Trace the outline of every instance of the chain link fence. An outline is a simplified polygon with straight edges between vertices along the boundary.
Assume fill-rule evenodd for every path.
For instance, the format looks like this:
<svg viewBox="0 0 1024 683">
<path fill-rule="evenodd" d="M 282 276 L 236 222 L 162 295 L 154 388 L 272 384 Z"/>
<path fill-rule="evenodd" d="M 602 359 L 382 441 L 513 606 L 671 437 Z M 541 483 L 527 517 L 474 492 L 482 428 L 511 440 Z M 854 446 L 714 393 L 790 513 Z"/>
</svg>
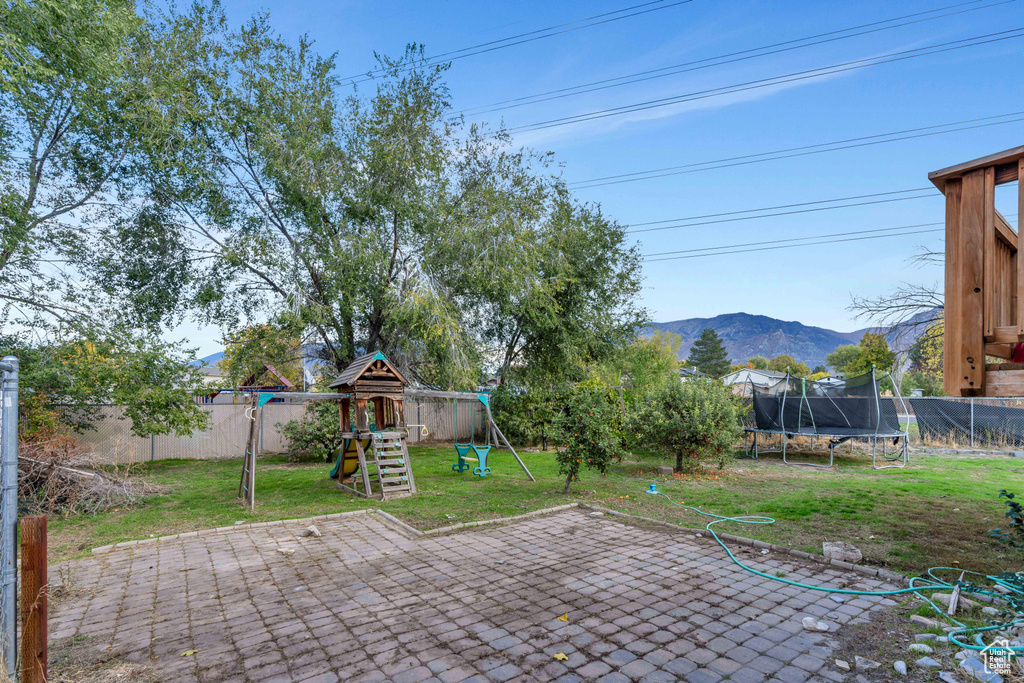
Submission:
<svg viewBox="0 0 1024 683">
<path fill-rule="evenodd" d="M 904 399 L 907 409 L 900 417 L 901 422 L 909 423 L 911 442 L 921 444 L 954 447 L 975 447 L 1015 449 L 1024 446 L 1024 398 L 986 398 L 924 397 Z"/>
<path fill-rule="evenodd" d="M 955 448 L 1001 448 L 1009 450 L 1024 447 L 1024 397 L 1003 398 L 919 397 L 883 397 L 882 400 L 891 401 L 901 424 L 908 430 L 910 444 Z M 745 427 L 754 427 L 754 418 L 751 398 L 743 396 L 740 400 L 741 423 Z"/>
<path fill-rule="evenodd" d="M 226 404 L 203 404 L 198 407 L 209 415 L 207 430 L 187 436 L 167 435 L 140 437 L 131 434 L 131 420 L 126 419 L 122 407 L 105 406 L 98 409 L 102 418 L 95 423 L 95 427 L 76 435 L 86 458 L 95 463 L 117 465 L 167 459 L 214 459 L 241 458 L 248 438 L 249 423 L 245 416 L 246 402 Z M 455 402 L 455 414 L 451 401 L 432 399 L 406 399 L 405 408 L 410 443 L 427 442 L 453 442 L 457 430 L 460 441 L 482 443 L 486 437 L 486 411 L 479 401 L 460 400 Z M 290 445 L 279 428 L 290 421 L 302 418 L 311 402 L 270 402 L 261 407 L 257 413 L 257 427 L 260 453 L 285 453 Z"/>
</svg>

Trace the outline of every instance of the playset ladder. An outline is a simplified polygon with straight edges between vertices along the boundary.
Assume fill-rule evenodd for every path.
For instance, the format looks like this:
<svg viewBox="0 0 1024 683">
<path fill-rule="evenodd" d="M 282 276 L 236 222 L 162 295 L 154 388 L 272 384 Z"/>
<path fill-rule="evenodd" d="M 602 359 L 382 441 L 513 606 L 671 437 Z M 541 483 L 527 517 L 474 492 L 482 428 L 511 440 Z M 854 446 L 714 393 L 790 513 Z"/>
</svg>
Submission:
<svg viewBox="0 0 1024 683">
<path fill-rule="evenodd" d="M 371 442 L 373 449 L 373 462 L 368 464 L 372 468 L 368 474 L 377 479 L 382 499 L 386 500 L 408 496 L 417 492 L 415 486 L 404 434 L 399 432 L 373 432 Z"/>
</svg>

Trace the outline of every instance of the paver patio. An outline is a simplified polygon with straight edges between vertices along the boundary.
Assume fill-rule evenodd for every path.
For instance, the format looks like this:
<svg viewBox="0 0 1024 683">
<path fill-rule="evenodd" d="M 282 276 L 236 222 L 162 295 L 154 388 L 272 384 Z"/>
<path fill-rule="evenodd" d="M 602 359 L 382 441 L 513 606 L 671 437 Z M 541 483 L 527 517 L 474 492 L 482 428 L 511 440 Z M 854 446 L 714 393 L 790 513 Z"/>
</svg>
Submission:
<svg viewBox="0 0 1024 683">
<path fill-rule="evenodd" d="M 51 639 L 87 636 L 83 646 L 151 667 L 162 681 L 444 681 L 689 681 L 693 683 L 828 680 L 843 680 L 830 661 L 831 635 L 804 632 L 799 619 L 810 614 L 840 624 L 866 619 L 867 612 L 893 602 L 879 598 L 850 598 L 840 604 L 824 593 L 786 586 L 737 569 L 713 541 L 660 528 L 635 526 L 575 509 L 552 515 L 440 536 L 414 538 L 379 515 L 353 515 L 316 523 L 323 537 L 298 537 L 304 526 L 296 523 L 247 529 L 133 546 L 70 563 L 77 596 L 51 608 Z M 874 578 L 754 549 L 744 560 L 767 573 L 785 572 L 786 578 L 870 590 L 889 586 Z"/>
</svg>

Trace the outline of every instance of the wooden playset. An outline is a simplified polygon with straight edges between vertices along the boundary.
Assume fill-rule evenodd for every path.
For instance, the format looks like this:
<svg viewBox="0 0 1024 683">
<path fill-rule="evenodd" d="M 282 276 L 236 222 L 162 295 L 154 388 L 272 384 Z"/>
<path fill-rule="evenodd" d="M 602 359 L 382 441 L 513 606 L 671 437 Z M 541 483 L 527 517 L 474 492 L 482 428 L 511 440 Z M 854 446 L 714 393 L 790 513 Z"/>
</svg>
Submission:
<svg viewBox="0 0 1024 683">
<path fill-rule="evenodd" d="M 471 470 L 482 479 L 492 472 L 487 461 L 492 444 L 502 444 L 513 456 L 531 481 L 535 479 L 494 421 L 487 393 L 451 392 L 422 389 L 407 389 L 408 383 L 400 371 L 379 351 L 355 359 L 330 386 L 335 393 L 288 393 L 251 391 L 245 413 L 250 422 L 238 495 L 252 511 L 255 507 L 256 469 L 258 438 L 256 423 L 259 410 L 268 401 L 286 396 L 291 400 L 310 401 L 330 400 L 338 402 L 343 442 L 330 473 L 339 488 L 362 497 L 390 500 L 409 496 L 417 492 L 407 445 L 408 431 L 405 416 L 405 397 L 409 395 L 417 400 L 451 401 L 457 461 L 451 468 L 460 473 Z M 473 401 L 482 405 L 486 414 L 484 444 L 476 444 L 475 427 L 471 427 L 469 443 L 460 443 L 456 406 L 457 401 Z M 427 431 L 425 425 L 412 425 L 425 435 Z"/>
<path fill-rule="evenodd" d="M 995 190 L 998 185 L 1018 181 L 1018 226 L 1024 206 L 1024 146 L 1011 149 L 930 173 L 929 178 L 946 197 L 945 253 L 944 356 L 944 389 L 949 396 L 980 396 L 1003 397 L 1024 395 L 1024 352 L 1024 258 L 1020 254 L 1019 234 L 995 207 Z M 1004 362 L 988 363 L 987 356 Z"/>
<path fill-rule="evenodd" d="M 338 480 L 338 487 L 362 497 L 377 497 L 386 500 L 409 496 L 417 492 L 406 443 L 407 435 L 404 411 L 404 393 L 408 382 L 382 353 L 378 352 L 356 358 L 329 387 L 346 396 L 339 401 L 341 422 L 344 442 L 331 475 Z M 372 405 L 373 411 L 372 423 L 369 410 Z"/>
</svg>

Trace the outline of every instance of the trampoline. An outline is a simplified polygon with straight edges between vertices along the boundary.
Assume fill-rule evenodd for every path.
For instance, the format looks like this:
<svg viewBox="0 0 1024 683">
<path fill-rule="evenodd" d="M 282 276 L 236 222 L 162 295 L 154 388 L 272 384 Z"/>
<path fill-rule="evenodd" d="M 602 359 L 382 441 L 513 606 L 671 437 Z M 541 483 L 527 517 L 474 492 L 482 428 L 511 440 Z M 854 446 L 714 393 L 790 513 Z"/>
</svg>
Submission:
<svg viewBox="0 0 1024 683">
<path fill-rule="evenodd" d="M 880 385 L 885 375 L 877 377 L 873 368 L 869 373 L 845 379 L 831 379 L 827 382 L 810 381 L 788 375 L 772 386 L 762 387 L 750 384 L 754 425 L 745 429 L 746 434 L 752 435 L 752 444 L 747 447 L 747 455 L 755 459 L 763 452 L 781 452 L 785 464 L 825 468 L 833 467 L 836 446 L 849 442 L 860 439 L 872 445 L 872 469 L 902 468 L 908 463 L 908 434 L 900 425 L 894 399 L 880 396 Z M 787 459 L 787 441 L 799 436 L 810 438 L 812 450 L 817 436 L 826 439 L 829 447 L 829 464 L 798 462 Z M 774 435 L 780 438 L 780 449 L 772 450 L 759 448 L 758 436 Z M 890 452 L 887 446 L 890 439 L 895 450 Z M 880 444 L 882 464 L 878 463 Z"/>
</svg>

